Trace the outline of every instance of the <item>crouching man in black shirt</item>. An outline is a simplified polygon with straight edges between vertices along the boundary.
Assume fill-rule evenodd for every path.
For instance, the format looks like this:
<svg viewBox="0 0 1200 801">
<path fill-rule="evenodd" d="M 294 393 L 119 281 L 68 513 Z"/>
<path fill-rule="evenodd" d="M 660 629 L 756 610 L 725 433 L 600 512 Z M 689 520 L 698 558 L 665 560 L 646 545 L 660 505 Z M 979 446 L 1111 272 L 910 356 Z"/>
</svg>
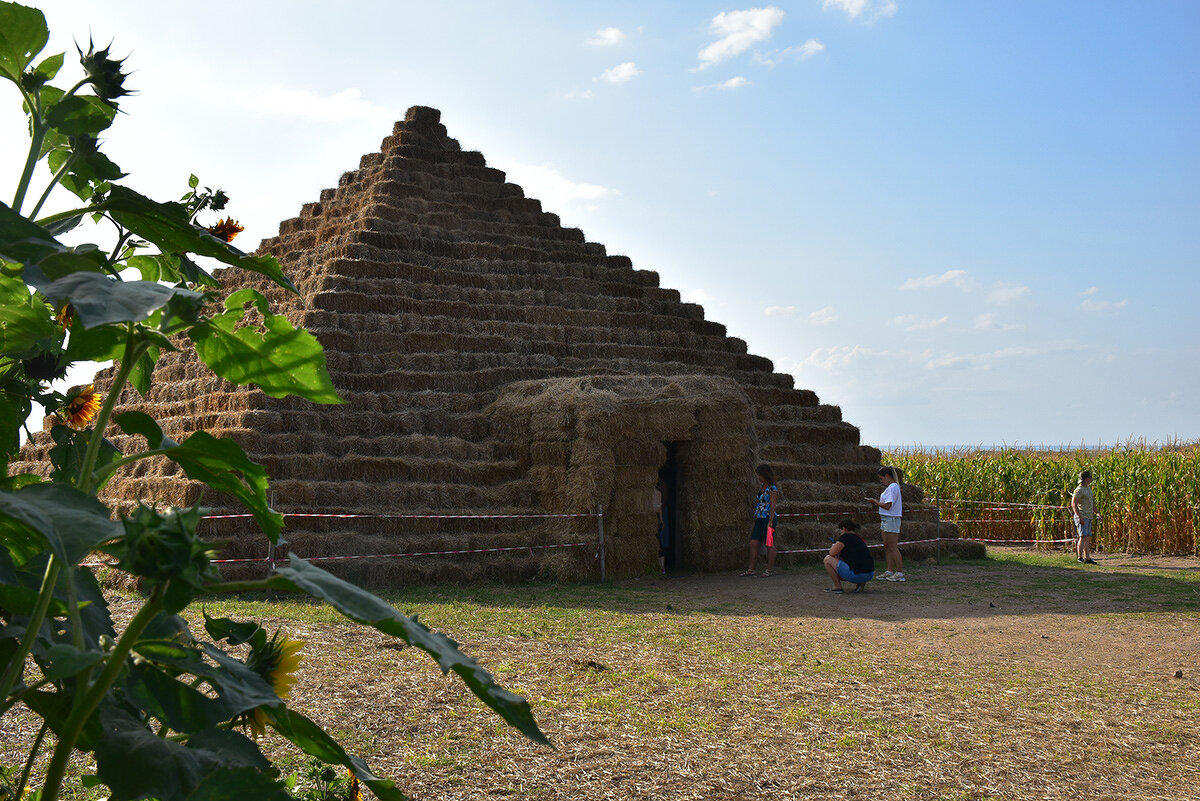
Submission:
<svg viewBox="0 0 1200 801">
<path fill-rule="evenodd" d="M 824 566 L 831 579 L 833 586 L 825 589 L 826 592 L 841 593 L 845 591 L 842 585 L 843 580 L 850 584 L 850 592 L 862 592 L 867 582 L 874 578 L 874 561 L 866 544 L 855 532 L 861 527 L 852 520 L 847 519 L 839 522 L 840 537 L 833 544 L 824 560 Z"/>
</svg>

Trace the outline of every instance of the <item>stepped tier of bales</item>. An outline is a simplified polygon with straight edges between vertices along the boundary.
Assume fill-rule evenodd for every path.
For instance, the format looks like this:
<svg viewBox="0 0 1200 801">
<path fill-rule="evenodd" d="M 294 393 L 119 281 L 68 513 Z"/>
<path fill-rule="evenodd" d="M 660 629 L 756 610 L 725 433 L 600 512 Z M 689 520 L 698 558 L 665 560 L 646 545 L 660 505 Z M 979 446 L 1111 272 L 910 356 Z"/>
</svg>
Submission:
<svg viewBox="0 0 1200 801">
<path fill-rule="evenodd" d="M 217 379 L 189 352 L 166 354 L 147 398 L 128 390 L 121 405 L 149 412 L 177 440 L 198 429 L 233 438 L 272 475 L 273 505 L 283 513 L 371 515 L 359 518 L 288 518 L 288 548 L 308 557 L 482 550 L 486 552 L 331 562 L 371 584 L 416 580 L 588 578 L 598 575 L 597 547 L 537 547 L 596 541 L 598 518 L 411 518 L 403 515 L 594 513 L 603 506 L 608 576 L 628 576 L 655 568 L 657 551 L 651 493 L 664 465 L 669 466 L 677 523 L 671 559 L 678 569 L 716 571 L 738 567 L 745 557 L 758 461 L 775 466 L 782 511 L 808 516 L 784 518 L 778 536 L 784 549 L 827 544 L 832 522 L 849 509 L 878 540 L 878 518 L 862 498 L 879 493 L 880 450 L 860 444 L 859 430 L 760 356 L 649 272 L 571 228 L 447 134 L 437 110 L 414 106 L 375 152 L 261 244 L 260 253 L 274 254 L 300 291 L 293 296 L 253 274 L 225 271 L 228 286 L 253 286 L 271 297 L 273 309 L 318 336 L 344 406 L 319 406 L 295 399 L 279 399 Z M 207 497 L 170 462 L 146 460 L 119 475 L 106 487 L 107 500 L 126 507 L 141 499 L 173 504 L 203 502 L 221 511 L 235 511 L 227 498 Z M 228 558 L 265 557 L 266 539 L 245 520 L 205 521 Z M 45 471 L 48 437 L 43 433 L 27 446 L 16 469 Z M 906 514 L 905 539 L 924 538 L 936 531 L 932 513 Z M 137 447 L 114 428 L 107 433 L 121 449 Z M 922 501 L 919 488 L 904 486 L 906 503 Z M 108 370 L 96 377 L 102 390 L 112 383 Z"/>
</svg>

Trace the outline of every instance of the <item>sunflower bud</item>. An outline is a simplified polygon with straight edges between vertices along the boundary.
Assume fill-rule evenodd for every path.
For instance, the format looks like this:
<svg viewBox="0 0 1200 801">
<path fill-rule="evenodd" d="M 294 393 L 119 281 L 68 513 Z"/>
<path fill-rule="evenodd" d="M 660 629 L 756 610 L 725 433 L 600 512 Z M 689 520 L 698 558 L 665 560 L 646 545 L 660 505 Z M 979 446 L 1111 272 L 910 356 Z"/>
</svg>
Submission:
<svg viewBox="0 0 1200 801">
<path fill-rule="evenodd" d="M 128 74 L 122 72 L 121 68 L 125 59 L 117 60 L 109 57 L 111 45 L 99 51 L 94 50 L 94 44 L 89 38 L 89 50 L 86 54 L 77 46 L 80 57 L 80 62 L 86 74 L 86 79 L 101 99 L 115 106 L 115 99 L 131 93 L 122 85 Z"/>
</svg>

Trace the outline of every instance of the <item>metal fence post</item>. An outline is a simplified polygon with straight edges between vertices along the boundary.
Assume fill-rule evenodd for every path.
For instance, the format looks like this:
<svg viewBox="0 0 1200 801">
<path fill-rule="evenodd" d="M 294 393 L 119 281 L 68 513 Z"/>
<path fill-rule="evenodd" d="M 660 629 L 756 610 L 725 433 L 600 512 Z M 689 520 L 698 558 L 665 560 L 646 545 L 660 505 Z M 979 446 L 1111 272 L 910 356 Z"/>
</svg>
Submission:
<svg viewBox="0 0 1200 801">
<path fill-rule="evenodd" d="M 597 514 L 599 547 L 599 556 L 600 578 L 601 584 L 606 582 L 605 546 L 604 531 L 604 510 L 602 505 L 599 505 Z"/>
<path fill-rule="evenodd" d="M 936 560 L 937 564 L 941 565 L 941 547 L 942 539 L 940 533 L 940 527 L 941 523 L 940 516 L 940 505 L 938 502 L 937 494 L 935 488 L 934 493 L 935 532 L 936 546 Z"/>
</svg>

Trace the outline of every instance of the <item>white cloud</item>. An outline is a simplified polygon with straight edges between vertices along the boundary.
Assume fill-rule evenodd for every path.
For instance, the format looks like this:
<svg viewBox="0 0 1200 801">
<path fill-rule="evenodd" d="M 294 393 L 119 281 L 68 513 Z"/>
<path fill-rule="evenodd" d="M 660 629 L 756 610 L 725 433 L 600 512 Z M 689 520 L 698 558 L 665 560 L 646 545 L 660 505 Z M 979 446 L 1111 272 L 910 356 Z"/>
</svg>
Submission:
<svg viewBox="0 0 1200 801">
<path fill-rule="evenodd" d="M 590 38 L 586 41 L 586 45 L 601 47 L 618 45 L 626 39 L 626 34 L 620 29 L 616 27 L 608 27 L 600 29 Z"/>
<path fill-rule="evenodd" d="M 974 327 L 978 330 L 1001 331 L 1019 330 L 1024 327 L 1019 325 L 999 322 L 998 315 L 994 312 L 987 312 L 977 315 L 974 321 Z"/>
<path fill-rule="evenodd" d="M 817 55 L 826 49 L 824 44 L 814 39 L 809 38 L 804 44 L 781 49 L 772 50 L 765 53 L 755 52 L 754 60 L 771 68 L 787 60 L 806 60 Z"/>
<path fill-rule="evenodd" d="M 857 19 L 861 17 L 868 21 L 883 17 L 892 17 L 898 9 L 898 4 L 896 0 L 824 0 L 823 6 L 827 10 L 832 8 L 843 11 L 851 19 Z"/>
<path fill-rule="evenodd" d="M 594 80 L 602 81 L 616 85 L 625 83 L 631 80 L 635 77 L 640 74 L 634 62 L 625 62 L 609 69 L 605 71 Z"/>
<path fill-rule="evenodd" d="M 362 91 L 351 87 L 330 96 L 319 96 L 306 89 L 287 89 L 279 87 L 262 87 L 255 89 L 244 89 L 233 92 L 232 99 L 234 103 L 250 111 L 272 115 L 299 117 L 326 122 L 339 122 L 357 120 L 391 119 L 391 112 L 362 99 Z"/>
<path fill-rule="evenodd" d="M 1127 298 L 1117 302 L 1104 300 L 1098 300 L 1088 297 L 1081 302 L 1078 308 L 1082 311 L 1094 314 L 1103 314 L 1115 312 L 1124 309 L 1127 305 Z"/>
<path fill-rule="evenodd" d="M 837 321 L 838 317 L 832 306 L 826 306 L 811 313 L 809 316 L 810 321 L 816 325 L 829 325 Z"/>
<path fill-rule="evenodd" d="M 770 306 L 766 308 L 764 312 L 766 316 L 789 316 L 794 314 L 796 307 L 793 305 L 789 306 Z"/>
<path fill-rule="evenodd" d="M 751 84 L 752 82 L 742 76 L 736 76 L 725 81 L 717 83 L 693 88 L 693 92 L 698 93 L 710 90 L 717 90 L 726 91 L 740 88 Z"/>
<path fill-rule="evenodd" d="M 856 362 L 889 356 L 887 352 L 874 350 L 857 344 L 853 346 L 836 346 L 828 348 L 819 348 L 811 352 L 799 365 L 806 367 L 813 367 L 824 370 L 830 371 L 848 368 Z"/>
<path fill-rule="evenodd" d="M 563 96 L 563 99 L 570 101 L 579 100 L 591 100 L 594 96 L 594 92 L 590 89 L 584 90 L 572 89 Z"/>
<path fill-rule="evenodd" d="M 995 305 L 1006 305 L 1031 294 L 1031 290 L 1027 286 L 997 282 L 989 291 L 986 299 L 988 303 Z"/>
<path fill-rule="evenodd" d="M 704 290 L 696 289 L 682 290 L 680 294 L 683 302 L 698 304 L 704 306 L 710 306 L 715 304 L 715 298 Z"/>
<path fill-rule="evenodd" d="M 594 201 L 612 197 L 618 194 L 615 190 L 600 185 L 571 181 L 553 168 L 545 165 L 530 165 L 512 162 L 497 165 L 507 173 L 509 179 L 523 188 L 527 196 L 540 200 L 547 210 L 557 210 L 579 201 Z"/>
<path fill-rule="evenodd" d="M 902 290 L 937 288 L 949 284 L 963 291 L 968 289 L 967 274 L 965 270 L 958 269 L 947 271 L 940 275 L 931 275 L 920 278 L 910 278 L 901 286 Z"/>
<path fill-rule="evenodd" d="M 699 51 L 698 56 L 700 63 L 696 70 L 700 70 L 733 57 L 770 38 L 773 30 L 783 19 L 784 13 L 781 9 L 774 7 L 749 9 L 718 13 L 709 25 L 709 32 L 718 38 Z"/>
<path fill-rule="evenodd" d="M 926 318 L 916 314 L 908 314 L 895 317 L 891 322 L 894 325 L 900 326 L 903 330 L 908 331 L 928 330 L 945 324 L 948 320 L 948 316 L 944 316 L 936 319 Z"/>
<path fill-rule="evenodd" d="M 1077 344 L 1053 344 L 1038 346 L 1021 346 L 1004 348 L 989 352 L 972 354 L 957 354 L 949 353 L 937 356 L 926 354 L 927 358 L 925 365 L 928 369 L 960 369 L 971 367 L 978 369 L 989 370 L 999 362 L 1017 359 L 1030 359 L 1059 354 L 1065 352 L 1082 350 Z"/>
</svg>

